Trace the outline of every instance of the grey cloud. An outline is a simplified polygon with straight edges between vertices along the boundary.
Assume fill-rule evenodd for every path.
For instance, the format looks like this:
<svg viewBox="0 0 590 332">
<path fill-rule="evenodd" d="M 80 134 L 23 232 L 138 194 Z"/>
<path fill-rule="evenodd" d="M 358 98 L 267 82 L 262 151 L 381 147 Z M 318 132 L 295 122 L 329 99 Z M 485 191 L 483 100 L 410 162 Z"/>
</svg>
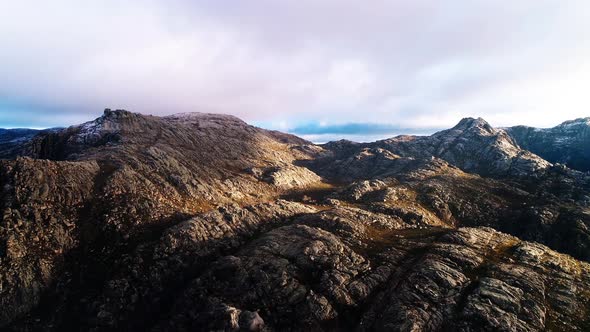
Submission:
<svg viewBox="0 0 590 332">
<path fill-rule="evenodd" d="M 584 16 L 590 8 L 588 1 L 525 0 L 511 3 L 489 0 L 419 1 L 286 0 L 282 1 L 266 0 L 242 1 L 218 0 L 191 1 L 185 0 L 131 2 L 110 0 L 92 1 L 55 0 L 49 3 L 23 0 L 3 2 L 0 11 L 8 14 L 0 23 L 0 76 L 0 126 L 17 122 L 37 126 L 88 120 L 98 115 L 104 107 L 121 108 L 153 114 L 199 111 L 232 113 L 248 121 L 267 122 L 389 123 L 396 128 L 438 128 L 451 126 L 464 116 L 482 116 L 497 126 L 524 123 L 535 125 L 552 125 L 567 119 L 586 115 L 589 104 L 584 88 L 590 81 L 590 67 L 585 64 L 590 52 L 590 24 Z M 2 106 L 2 100 L 20 101 L 18 105 Z"/>
</svg>

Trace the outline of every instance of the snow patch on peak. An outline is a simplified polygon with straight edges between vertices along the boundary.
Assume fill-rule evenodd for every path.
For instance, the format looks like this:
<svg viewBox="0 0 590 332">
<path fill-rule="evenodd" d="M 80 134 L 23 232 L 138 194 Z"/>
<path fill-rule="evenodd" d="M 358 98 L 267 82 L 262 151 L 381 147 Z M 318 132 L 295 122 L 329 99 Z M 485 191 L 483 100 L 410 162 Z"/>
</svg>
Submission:
<svg viewBox="0 0 590 332">
<path fill-rule="evenodd" d="M 105 109 L 102 116 L 92 121 L 90 121 L 74 127 L 78 129 L 78 133 L 76 134 L 75 139 L 78 143 L 92 143 L 100 139 L 107 133 L 111 133 L 119 131 L 122 128 L 119 122 L 121 118 L 133 115 L 133 113 L 123 110 L 117 110 Z"/>
<path fill-rule="evenodd" d="M 81 124 L 81 125 L 77 126 L 79 130 L 75 137 L 76 143 L 86 143 L 91 142 L 95 140 L 101 136 L 103 131 L 103 122 L 101 118 Z"/>
</svg>

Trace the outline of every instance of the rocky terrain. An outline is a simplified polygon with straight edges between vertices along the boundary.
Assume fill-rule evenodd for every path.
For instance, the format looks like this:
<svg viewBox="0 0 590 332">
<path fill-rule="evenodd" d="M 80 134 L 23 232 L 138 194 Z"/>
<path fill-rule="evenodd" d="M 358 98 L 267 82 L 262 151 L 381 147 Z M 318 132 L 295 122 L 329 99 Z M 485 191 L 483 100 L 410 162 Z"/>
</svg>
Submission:
<svg viewBox="0 0 590 332">
<path fill-rule="evenodd" d="M 518 126 L 505 129 L 521 147 L 530 151 L 553 163 L 559 163 L 567 165 L 568 167 L 582 171 L 590 171 L 590 118 L 583 118 L 574 120 L 567 121 L 553 128 L 542 129 L 524 126 Z"/>
<path fill-rule="evenodd" d="M 501 177 L 524 177 L 539 174 L 550 166 L 548 162 L 527 150 L 521 149 L 509 134 L 504 130 L 492 128 L 484 119 L 464 118 L 455 127 L 437 133 L 431 136 L 403 136 L 377 142 L 373 146 L 380 147 L 401 156 L 427 158 L 432 156 L 440 158 L 468 172 L 476 173 L 484 176 Z"/>
<path fill-rule="evenodd" d="M 105 110 L 104 115 L 92 122 L 63 129 L 27 134 L 14 145 L 13 138 L 0 141 L 0 151 L 7 151 L 0 162 L 2 206 L 0 230 L 0 329 L 10 331 L 304 331 L 590 331 L 590 176 L 529 151 L 511 129 L 494 129 L 482 119 L 463 119 L 456 127 L 428 136 L 402 136 L 374 143 L 334 142 L 319 146 L 288 134 L 255 128 L 232 116 L 198 113 L 161 117 L 147 116 L 120 110 Z"/>
<path fill-rule="evenodd" d="M 31 139 L 40 132 L 36 130 L 26 129 L 0 129 L 0 158 L 12 158 L 18 155 L 19 151 L 25 143 Z"/>
</svg>

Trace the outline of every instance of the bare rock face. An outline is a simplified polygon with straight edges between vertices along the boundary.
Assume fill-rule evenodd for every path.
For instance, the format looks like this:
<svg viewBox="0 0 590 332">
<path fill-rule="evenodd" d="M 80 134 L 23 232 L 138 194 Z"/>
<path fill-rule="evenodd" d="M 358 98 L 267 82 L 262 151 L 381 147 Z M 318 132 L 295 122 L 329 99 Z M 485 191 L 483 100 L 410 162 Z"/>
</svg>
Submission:
<svg viewBox="0 0 590 332">
<path fill-rule="evenodd" d="M 143 245 L 130 255 L 123 257 L 121 270 L 107 281 L 101 296 L 87 300 L 93 304 L 88 308 L 97 319 L 90 322 L 111 328 L 146 329 L 149 319 L 139 319 L 143 317 L 155 317 L 167 308 L 177 295 L 170 292 L 166 285 L 182 285 L 199 275 L 199 271 L 205 267 L 220 253 L 235 250 L 245 244 L 249 239 L 269 230 L 280 226 L 296 216 L 307 213 L 314 213 L 315 209 L 301 204 L 279 200 L 275 202 L 256 205 L 244 209 L 234 205 L 220 208 L 197 216 L 167 229 L 157 241 Z M 101 313 L 108 313 L 108 319 L 100 318 Z"/>
<path fill-rule="evenodd" d="M 176 306 L 179 312 L 170 318 L 173 324 L 169 329 L 182 328 L 184 317 L 197 317 L 190 324 L 195 327 L 204 326 L 214 330 L 220 328 L 216 326 L 208 326 L 207 322 L 212 321 L 207 312 L 200 314 L 199 305 L 208 303 L 212 298 L 241 303 L 242 308 L 263 309 L 262 318 L 277 327 L 316 326 L 322 322 L 332 320 L 338 315 L 328 298 L 343 303 L 350 301 L 346 286 L 357 275 L 368 270 L 368 262 L 342 243 L 332 234 L 322 230 L 300 225 L 279 228 L 270 232 L 241 251 L 235 256 L 224 257 L 214 264 L 209 271 L 194 281 Z M 309 287 L 313 284 L 318 284 L 315 292 Z M 264 315 L 271 309 L 274 315 Z"/>
<path fill-rule="evenodd" d="M 463 330 L 517 330 L 536 331 L 558 327 L 569 330 L 584 330 L 588 321 L 571 319 L 570 310 L 577 310 L 574 316 L 581 317 L 588 311 L 588 294 L 580 289 L 588 286 L 590 266 L 554 252 L 543 246 L 535 246 L 489 229 L 466 229 L 430 236 L 425 233 L 418 239 L 402 233 L 398 235 L 399 243 L 387 248 L 375 245 L 376 254 L 365 251 L 356 252 L 328 231 L 310 227 L 293 225 L 279 228 L 246 246 L 236 254 L 220 258 L 202 275 L 194 280 L 159 326 L 157 330 L 181 330 L 195 328 L 217 330 L 232 326 L 232 317 L 211 308 L 227 308 L 230 304 L 248 312 L 256 312 L 269 330 L 423 330 L 432 331 L 444 329 Z M 534 256 L 539 260 L 529 266 Z"/>
<path fill-rule="evenodd" d="M 269 183 L 282 189 L 304 188 L 316 184 L 321 183 L 322 179 L 316 174 L 306 168 L 292 165 L 287 166 L 270 167 L 264 169 L 258 168 L 250 168 L 248 171 L 262 181 Z"/>
<path fill-rule="evenodd" d="M 488 226 L 520 237 L 524 239 L 544 243 L 557 250 L 571 254 L 580 259 L 590 260 L 590 240 L 587 192 L 590 188 L 590 176 L 558 166 L 549 167 L 541 172 L 534 171 L 531 176 L 520 176 L 513 178 L 488 178 L 465 172 L 446 161 L 433 157 L 422 159 L 403 157 L 384 158 L 372 156 L 368 158 L 358 157 L 357 144 L 351 151 L 342 147 L 342 141 L 336 150 L 311 161 L 309 167 L 325 178 L 335 182 L 345 179 L 353 182 L 329 197 L 345 204 L 353 204 L 370 211 L 394 215 L 412 224 L 424 226 L 453 227 L 460 226 Z"/>
<path fill-rule="evenodd" d="M 357 143 L 346 141 L 329 143 L 324 146 L 329 152 L 316 163 L 316 167 L 322 160 L 326 163 L 337 163 L 342 174 L 335 174 L 339 177 L 346 177 L 350 179 L 372 176 L 394 174 L 404 167 L 435 158 L 439 158 L 456 167 L 468 172 L 496 178 L 517 177 L 531 177 L 540 176 L 552 165 L 545 160 L 526 150 L 521 149 L 518 145 L 505 130 L 492 128 L 489 124 L 482 119 L 464 118 L 455 127 L 434 134 L 430 136 L 401 136 L 372 143 Z"/>
<path fill-rule="evenodd" d="M 565 122 L 553 128 L 542 129 L 524 126 L 518 126 L 506 128 L 506 130 L 518 145 L 525 149 L 530 151 L 553 163 L 559 163 L 564 164 L 573 169 L 584 171 L 590 171 L 590 118 L 583 118 Z"/>
<path fill-rule="evenodd" d="M 404 136 L 375 143 L 380 146 L 402 156 L 421 156 L 426 158 L 433 156 L 441 158 L 465 171 L 476 173 L 486 176 L 502 177 L 507 176 L 530 176 L 549 167 L 550 163 L 528 151 L 521 149 L 507 132 L 501 129 L 495 129 L 482 119 L 464 118 L 455 127 L 437 133 L 431 136 L 419 137 L 412 137 Z"/>
<path fill-rule="evenodd" d="M 0 155 L 14 159 L 0 160 L 1 215 L 0 228 L 0 329 L 10 331 L 353 331 L 586 331 L 590 329 L 590 176 L 561 165 L 554 165 L 527 151 L 504 130 L 494 129 L 481 119 L 464 119 L 454 128 L 426 137 L 403 136 L 375 143 L 333 142 L 319 146 L 291 135 L 253 127 L 233 116 L 202 113 L 179 114 L 166 117 L 147 116 L 120 110 L 106 110 L 100 118 L 78 126 L 36 133 L 12 145 L 0 142 Z"/>
<path fill-rule="evenodd" d="M 121 110 L 114 111 L 107 109 L 102 117 L 87 123 L 36 137 L 23 152 L 33 158 L 59 160 L 93 160 L 99 164 L 102 174 L 98 182 L 102 191 L 101 196 L 113 207 L 105 217 L 118 228 L 134 227 L 139 220 L 143 223 L 165 219 L 179 213 L 192 214 L 213 208 L 217 204 L 240 203 L 256 203 L 266 197 L 274 197 L 287 187 L 320 181 L 319 177 L 307 170 L 292 165 L 294 160 L 310 158 L 309 154 L 292 148 L 289 139 L 277 140 L 274 133 L 250 126 L 235 117 L 199 113 L 171 116 L 162 118 L 137 114 Z M 275 169 L 274 181 L 262 181 L 246 170 L 254 168 Z"/>
<path fill-rule="evenodd" d="M 578 308 L 580 314 L 589 310 L 577 294 L 577 287 L 572 287 L 574 282 L 587 283 L 588 265 L 584 263 L 580 270 L 571 258 L 557 254 L 542 246 L 535 246 L 487 229 L 459 229 L 458 231 L 446 234 L 433 243 L 419 261 L 410 268 L 405 279 L 399 283 L 394 280 L 393 286 L 383 292 L 383 300 L 365 315 L 363 329 L 372 330 L 434 330 L 447 329 L 464 331 L 481 330 L 508 330 L 535 331 L 550 329 L 584 330 L 588 322 L 568 320 L 566 312 L 572 308 Z M 561 292 L 568 293 L 568 303 L 557 303 Z M 543 258 L 529 266 L 530 255 Z"/>
<path fill-rule="evenodd" d="M 454 127 L 428 136 L 401 136 L 372 143 L 356 143 L 348 141 L 331 142 L 323 146 L 328 152 L 323 154 L 311 164 L 315 170 L 330 169 L 326 173 L 335 178 L 351 180 L 365 178 L 392 176 L 408 168 L 424 167 L 429 163 L 433 165 L 440 162 L 433 160 L 438 159 L 467 172 L 495 178 L 531 178 L 543 176 L 552 165 L 547 161 L 528 151 L 521 148 L 505 130 L 493 128 L 482 119 L 465 118 Z"/>
<path fill-rule="evenodd" d="M 290 149 L 290 144 L 276 139 L 276 134 L 252 127 L 234 118 L 197 115 L 184 122 L 181 117 L 159 118 L 118 110 L 105 110 L 104 115 L 94 121 L 78 126 L 41 133 L 22 146 L 20 154 L 33 157 L 2 161 L 0 178 L 2 182 L 4 212 L 1 223 L 1 235 L 0 280 L 5 280 L 0 291 L 0 300 L 7 308 L 0 317 L 0 326 L 27 312 L 39 303 L 44 290 L 55 285 L 57 276 L 63 275 L 63 270 L 86 255 L 92 255 L 89 265 L 100 269 L 141 240 L 164 227 L 221 204 L 245 204 L 277 196 L 285 189 L 281 186 L 258 180 L 244 170 L 251 166 L 288 167 L 295 159 L 308 158 L 302 151 Z M 289 179 L 298 183 L 320 180 L 306 169 L 300 180 L 298 172 Z"/>
<path fill-rule="evenodd" d="M 0 224 L 0 305 L 3 309 L 0 313 L 0 326 L 5 325 L 16 317 L 32 310 L 39 302 L 45 289 L 49 288 L 64 268 L 65 254 L 79 245 L 80 235 L 90 225 L 85 225 L 80 221 L 85 220 L 87 206 L 85 201 L 93 194 L 93 181 L 100 171 L 96 162 L 68 162 L 60 163 L 20 158 L 13 162 L 1 161 L 0 166 L 2 220 Z"/>
<path fill-rule="evenodd" d="M 38 130 L 26 129 L 0 129 L 0 158 L 7 159 L 16 157 L 25 144 L 36 136 L 39 132 Z"/>
</svg>

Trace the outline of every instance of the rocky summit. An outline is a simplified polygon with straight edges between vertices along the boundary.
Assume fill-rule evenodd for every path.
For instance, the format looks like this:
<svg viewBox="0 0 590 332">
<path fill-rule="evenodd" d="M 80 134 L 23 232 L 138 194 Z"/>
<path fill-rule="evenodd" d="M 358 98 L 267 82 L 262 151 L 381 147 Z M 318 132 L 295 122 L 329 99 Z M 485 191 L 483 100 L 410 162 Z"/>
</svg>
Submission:
<svg viewBox="0 0 590 332">
<path fill-rule="evenodd" d="M 506 128 L 507 131 L 521 147 L 531 151 L 536 154 L 553 163 L 561 163 L 567 165 L 568 167 L 582 171 L 590 171 L 590 117 L 588 117 L 565 122 L 553 128 L 536 128 L 524 126 L 519 126 Z"/>
<path fill-rule="evenodd" d="M 97 120 L 67 128 L 38 131 L 20 130 L 0 131 L 0 320 L 0 330 L 14 331 L 590 331 L 590 176 L 587 165 L 588 120 L 569 121 L 551 130 L 524 127 L 494 128 L 482 119 L 464 118 L 455 127 L 427 136 L 401 136 L 371 143 L 341 141 L 318 145 L 289 134 L 256 128 L 233 116 L 192 112 L 159 118 L 110 108 Z"/>
</svg>

